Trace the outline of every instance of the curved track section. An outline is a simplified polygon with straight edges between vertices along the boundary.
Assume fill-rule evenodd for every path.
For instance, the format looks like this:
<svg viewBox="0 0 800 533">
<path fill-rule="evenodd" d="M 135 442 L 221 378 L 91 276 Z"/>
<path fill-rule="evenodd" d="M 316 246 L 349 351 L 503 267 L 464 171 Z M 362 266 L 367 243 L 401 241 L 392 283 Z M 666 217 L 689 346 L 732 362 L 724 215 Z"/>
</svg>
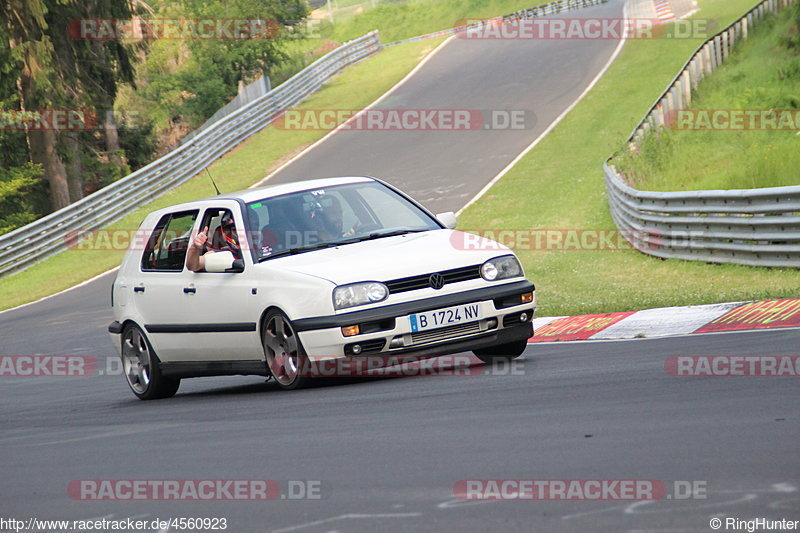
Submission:
<svg viewBox="0 0 800 533">
<path fill-rule="evenodd" d="M 490 372 L 475 361 L 472 376 L 375 379 L 287 393 L 255 377 L 207 378 L 185 381 L 175 399 L 141 403 L 128 391 L 107 338 L 110 277 L 106 277 L 52 298 L 0 315 L 0 355 L 77 354 L 98 358 L 102 374 L 81 378 L 0 378 L 2 399 L 0 517 L 68 519 L 111 518 L 227 517 L 229 532 L 344 531 L 706 531 L 711 516 L 800 518 L 800 464 L 796 451 L 800 431 L 797 378 L 675 378 L 663 369 L 669 355 L 793 354 L 800 342 L 798 329 L 600 343 L 568 343 L 532 346 L 512 373 Z M 459 209 L 578 96 L 608 59 L 616 42 L 453 41 L 380 106 L 384 108 L 529 109 L 538 119 L 533 129 L 502 132 L 343 132 L 335 135 L 273 176 L 278 181 L 338 174 L 373 174 L 402 187 L 435 211 Z M 322 499 L 258 502 L 79 501 L 68 496 L 69 482 L 82 479 L 259 479 L 320 481 Z M 609 501 L 464 503 L 453 496 L 458 480 L 487 479 L 645 479 L 698 482 L 706 489 L 706 498 L 638 503 Z M 623 2 L 614 1 L 601 7 L 566 15 L 612 17 L 620 15 Z"/>
</svg>

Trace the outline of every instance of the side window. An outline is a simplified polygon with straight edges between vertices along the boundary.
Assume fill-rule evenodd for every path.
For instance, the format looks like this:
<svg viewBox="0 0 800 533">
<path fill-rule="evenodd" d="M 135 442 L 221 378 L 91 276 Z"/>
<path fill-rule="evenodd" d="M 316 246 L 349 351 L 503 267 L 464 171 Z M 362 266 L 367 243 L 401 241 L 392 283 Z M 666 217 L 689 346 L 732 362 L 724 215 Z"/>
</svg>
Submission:
<svg viewBox="0 0 800 533">
<path fill-rule="evenodd" d="M 142 258 L 141 267 L 143 271 L 182 271 L 184 266 L 186 254 L 191 234 L 198 212 L 194 211 L 168 214 L 161 218 L 149 239 Z"/>
<path fill-rule="evenodd" d="M 200 228 L 208 227 L 209 229 L 207 234 L 208 238 L 204 249 L 200 253 L 222 251 L 230 251 L 238 259 L 242 259 L 241 248 L 239 244 L 239 234 L 236 226 L 234 222 L 233 214 L 230 209 L 220 208 L 210 208 L 205 211 Z"/>
</svg>

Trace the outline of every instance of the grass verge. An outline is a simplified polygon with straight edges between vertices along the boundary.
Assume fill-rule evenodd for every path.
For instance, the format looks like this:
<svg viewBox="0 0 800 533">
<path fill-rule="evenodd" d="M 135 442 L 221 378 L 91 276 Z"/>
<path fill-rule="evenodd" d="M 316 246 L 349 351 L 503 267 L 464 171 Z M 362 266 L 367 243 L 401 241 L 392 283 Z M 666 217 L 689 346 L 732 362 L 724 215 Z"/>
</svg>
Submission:
<svg viewBox="0 0 800 533">
<path fill-rule="evenodd" d="M 742 189 L 800 184 L 800 131 L 694 130 L 667 129 L 647 134 L 638 153 L 628 153 L 617 162 L 620 170 L 629 176 L 635 176 L 635 184 L 639 189 L 664 191 L 724 189 Z M 727 62 L 701 83 L 693 98 L 691 110 L 790 110 L 800 123 L 800 42 L 792 47 L 792 36 L 797 34 L 800 21 L 800 6 L 794 6 L 766 18 L 752 31 L 749 39 L 740 44 Z"/>
<path fill-rule="evenodd" d="M 607 205 L 602 169 L 602 162 L 622 144 L 657 96 L 661 93 L 702 40 L 630 40 L 614 64 L 590 93 L 537 147 L 532 150 L 479 201 L 465 211 L 459 221 L 459 229 L 510 229 L 524 232 L 550 230 L 616 230 Z M 674 260 L 663 261 L 634 251 L 593 250 L 590 245 L 579 251 L 560 250 L 556 244 L 538 251 L 531 246 L 515 246 L 529 277 L 538 287 L 539 316 L 568 315 L 632 310 L 656 307 L 796 296 L 798 273 L 794 270 L 764 269 L 732 265 L 714 265 Z M 699 17 L 718 20 L 718 26 L 730 23 L 755 4 L 754 0 L 701 0 Z"/>
<path fill-rule="evenodd" d="M 463 25 L 466 19 L 484 19 L 508 14 L 523 9 L 545 4 L 548 0 L 418 0 L 402 4 L 394 3 L 380 4 L 351 19 L 331 27 L 327 37 L 338 42 L 343 42 L 357 37 L 375 29 L 379 30 L 382 43 L 392 42 Z"/>
<path fill-rule="evenodd" d="M 297 107 L 301 109 L 360 109 L 368 105 L 400 80 L 444 39 L 434 39 L 392 47 L 347 69 Z M 124 251 L 74 250 L 68 250 L 18 273 L 3 278 L 0 284 L 0 310 L 17 306 L 65 289 L 117 266 L 122 258 Z M 258 181 L 287 159 L 325 135 L 326 131 L 296 130 L 282 130 L 269 126 L 242 143 L 211 165 L 211 171 L 221 191 L 233 191 L 243 189 Z M 214 195 L 214 190 L 206 174 L 202 173 L 110 226 L 108 230 L 135 230 L 148 212 L 162 207 Z"/>
<path fill-rule="evenodd" d="M 467 20 L 492 18 L 546 3 L 549 0 L 411 0 L 404 2 L 379 3 L 373 8 L 369 2 L 339 2 L 341 8 L 348 6 L 359 9 L 345 9 L 334 17 L 334 24 L 325 19 L 316 19 L 305 32 L 306 38 L 283 42 L 282 49 L 287 57 L 284 63 L 273 68 L 270 75 L 274 83 L 282 82 L 336 45 L 359 37 L 373 30 L 379 30 L 381 40 L 384 44 L 462 25 Z"/>
</svg>

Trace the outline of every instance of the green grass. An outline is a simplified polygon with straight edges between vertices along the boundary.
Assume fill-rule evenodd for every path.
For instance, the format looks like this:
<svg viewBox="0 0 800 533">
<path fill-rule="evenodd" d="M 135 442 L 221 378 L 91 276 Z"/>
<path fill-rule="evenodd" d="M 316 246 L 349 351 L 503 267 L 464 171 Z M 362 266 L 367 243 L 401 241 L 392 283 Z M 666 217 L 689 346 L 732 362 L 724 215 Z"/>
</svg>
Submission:
<svg viewBox="0 0 800 533">
<path fill-rule="evenodd" d="M 335 25 L 327 36 L 336 41 L 341 42 L 352 39 L 376 29 L 380 32 L 381 42 L 387 43 L 462 25 L 465 19 L 481 19 L 499 16 L 546 3 L 545 0 L 417 0 L 405 3 L 384 3 L 366 11 L 358 16 Z"/>
<path fill-rule="evenodd" d="M 742 189 L 800 184 L 800 131 L 699 131 L 668 129 L 646 135 L 638 153 L 628 153 L 618 161 L 619 168 L 641 189 L 662 191 L 724 189 Z M 800 48 L 790 49 L 785 46 L 786 38 L 798 32 L 796 19 L 800 19 L 800 6 L 783 11 L 760 22 L 747 41 L 740 44 L 725 64 L 702 82 L 693 98 L 691 108 L 698 110 L 730 109 L 749 110 L 794 110 L 800 118 Z"/>
<path fill-rule="evenodd" d="M 593 90 L 540 144 L 529 153 L 478 202 L 466 210 L 459 220 L 460 229 L 510 229 L 527 230 L 566 229 L 615 230 L 607 205 L 602 169 L 602 162 L 621 145 L 655 99 L 668 84 L 701 41 L 685 40 L 635 40 L 627 43 L 616 62 Z M 528 278 L 537 285 L 538 315 L 548 316 L 633 310 L 665 306 L 796 296 L 799 276 L 796 270 L 763 269 L 732 265 L 712 265 L 674 260 L 663 261 L 634 251 L 592 251 L 518 250 Z M 697 17 L 718 19 L 720 23 L 728 24 L 755 4 L 754 0 L 701 0 Z"/>
<path fill-rule="evenodd" d="M 418 62 L 443 40 L 438 39 L 406 44 L 388 49 L 347 69 L 297 107 L 301 109 L 358 109 L 363 108 L 389 89 L 411 70 Z M 19 273 L 5 277 L 0 282 L 0 310 L 26 303 L 70 287 L 119 265 L 124 251 L 68 250 Z M 231 191 L 244 189 L 261 179 L 284 161 L 325 135 L 326 131 L 282 130 L 268 126 L 215 162 L 210 169 L 221 191 Z M 159 208 L 204 197 L 213 196 L 214 192 L 206 174 L 202 173 L 110 226 L 108 230 L 135 230 L 147 213 Z"/>
<path fill-rule="evenodd" d="M 477 203 L 467 209 L 458 222 L 461 229 L 615 229 L 607 208 L 601 164 L 621 144 L 655 98 L 661 93 L 699 41 L 630 41 L 608 73 L 567 118 Z M 539 316 L 631 310 L 662 306 L 796 296 L 798 275 L 796 271 L 658 260 L 633 251 L 546 251 L 518 250 L 528 277 L 538 285 Z M 346 71 L 303 105 L 309 108 L 341 107 L 350 109 L 368 104 L 412 67 L 434 40 L 392 48 Z M 11 307 L 63 289 L 118 264 L 121 253 L 66 252 L 19 274 L 3 279 L 0 286 L 0 308 Z M 212 171 L 223 191 L 242 188 L 258 180 L 280 161 L 318 138 L 322 132 L 276 131 L 269 127 L 217 162 Z M 214 194 L 205 176 L 194 179 L 114 226 L 133 229 L 147 212 L 160 206 Z M 721 23 L 730 22 L 753 5 L 754 0 L 702 0 L 700 17 L 720 19 Z M 365 89 L 353 92 L 354 85 Z"/>
<path fill-rule="evenodd" d="M 326 51 L 325 45 L 349 41 L 377 29 L 382 43 L 388 43 L 462 25 L 466 19 L 481 19 L 499 16 L 545 3 L 545 0 L 416 0 L 377 2 L 375 8 L 371 8 L 371 2 L 341 0 L 332 25 L 327 19 L 311 21 L 305 33 L 306 39 L 290 40 L 282 43 L 281 48 L 287 57 L 285 61 L 271 70 L 270 76 L 274 84 L 281 83 L 303 68 Z"/>
</svg>

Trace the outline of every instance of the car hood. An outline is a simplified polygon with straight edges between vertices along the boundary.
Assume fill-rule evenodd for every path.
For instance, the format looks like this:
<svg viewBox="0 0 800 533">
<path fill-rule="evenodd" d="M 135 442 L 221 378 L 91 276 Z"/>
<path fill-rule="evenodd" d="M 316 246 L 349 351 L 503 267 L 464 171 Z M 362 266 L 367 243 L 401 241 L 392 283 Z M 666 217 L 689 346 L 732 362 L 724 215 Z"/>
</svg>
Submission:
<svg viewBox="0 0 800 533">
<path fill-rule="evenodd" d="M 496 242 L 459 231 L 443 229 L 378 239 L 312 251 L 265 261 L 258 265 L 288 270 L 328 280 L 337 285 L 362 281 L 386 281 L 399 278 L 430 273 L 482 263 L 490 258 L 511 253 L 510 249 Z"/>
</svg>

